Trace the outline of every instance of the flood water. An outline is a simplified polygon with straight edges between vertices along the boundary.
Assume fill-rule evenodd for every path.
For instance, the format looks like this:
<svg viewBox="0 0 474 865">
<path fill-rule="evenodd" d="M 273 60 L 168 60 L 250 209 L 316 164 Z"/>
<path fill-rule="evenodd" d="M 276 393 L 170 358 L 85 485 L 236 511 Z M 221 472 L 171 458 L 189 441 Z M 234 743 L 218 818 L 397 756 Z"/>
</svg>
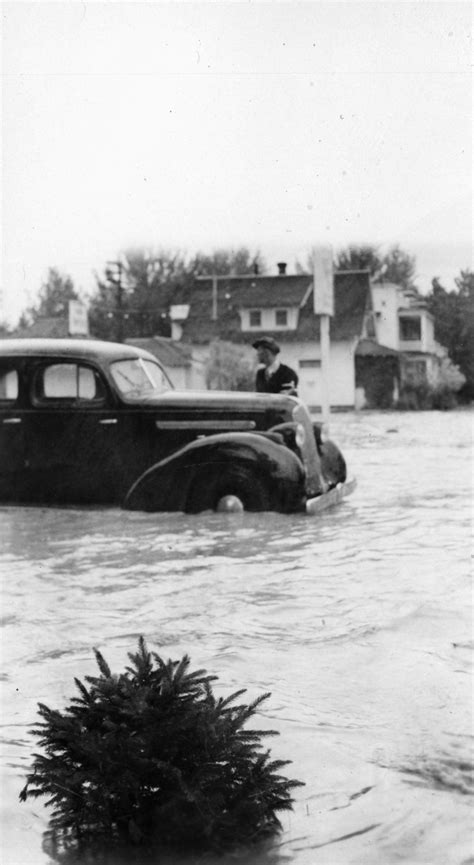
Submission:
<svg viewBox="0 0 474 865">
<path fill-rule="evenodd" d="M 115 673 L 123 669 L 139 635 L 166 658 L 191 654 L 192 669 L 203 667 L 220 678 L 216 689 L 225 695 L 246 686 L 247 701 L 271 690 L 256 726 L 277 729 L 281 735 L 268 741 L 273 757 L 294 761 L 284 772 L 307 785 L 296 789 L 294 810 L 282 816 L 284 830 L 268 853 L 256 851 L 238 859 L 246 865 L 356 865 L 388 865 L 392 863 L 466 865 L 474 863 L 472 824 L 472 607 L 470 553 L 471 517 L 472 413 L 471 412 L 337 415 L 331 421 L 330 436 L 339 442 L 358 481 L 357 491 L 341 506 L 318 517 L 274 515 L 151 515 L 108 510 L 0 508 L 0 568 L 2 572 L 2 861 L 7 865 L 51 865 L 58 860 L 42 844 L 49 815 L 41 800 L 17 801 L 37 743 L 27 732 L 36 718 L 37 701 L 61 709 L 75 694 L 73 678 L 97 673 L 92 647 L 99 647 Z"/>
</svg>

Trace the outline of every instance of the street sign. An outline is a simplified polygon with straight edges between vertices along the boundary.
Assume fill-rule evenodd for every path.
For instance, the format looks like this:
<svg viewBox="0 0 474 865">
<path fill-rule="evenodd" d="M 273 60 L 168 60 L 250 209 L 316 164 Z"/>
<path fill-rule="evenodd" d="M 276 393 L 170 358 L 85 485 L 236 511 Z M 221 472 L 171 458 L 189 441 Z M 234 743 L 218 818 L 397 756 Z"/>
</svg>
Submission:
<svg viewBox="0 0 474 865">
<path fill-rule="evenodd" d="M 189 304 L 179 304 L 175 305 L 171 305 L 170 310 L 170 319 L 173 321 L 182 321 L 186 320 L 189 314 L 190 306 Z"/>
<path fill-rule="evenodd" d="M 319 315 L 327 315 L 332 316 L 334 312 L 333 266 L 332 249 L 330 246 L 318 246 L 313 248 L 313 280 L 314 312 Z"/>
<path fill-rule="evenodd" d="M 70 335 L 88 335 L 89 331 L 88 316 L 86 306 L 80 301 L 71 300 L 68 304 L 68 331 Z"/>
</svg>

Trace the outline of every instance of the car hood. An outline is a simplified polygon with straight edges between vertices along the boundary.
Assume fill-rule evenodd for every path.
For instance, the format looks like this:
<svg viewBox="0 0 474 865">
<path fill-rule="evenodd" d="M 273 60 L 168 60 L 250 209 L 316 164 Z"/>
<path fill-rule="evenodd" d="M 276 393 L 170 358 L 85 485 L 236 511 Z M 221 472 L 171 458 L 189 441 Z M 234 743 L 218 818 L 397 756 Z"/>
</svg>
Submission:
<svg viewBox="0 0 474 865">
<path fill-rule="evenodd" d="M 158 407 L 181 408 L 189 408 L 233 410 L 251 411 L 260 410 L 284 410 L 290 413 L 300 402 L 297 398 L 283 394 L 279 395 L 265 394 L 250 392 L 222 391 L 179 391 L 173 390 L 138 401 L 132 400 L 128 402 L 148 408 Z"/>
</svg>

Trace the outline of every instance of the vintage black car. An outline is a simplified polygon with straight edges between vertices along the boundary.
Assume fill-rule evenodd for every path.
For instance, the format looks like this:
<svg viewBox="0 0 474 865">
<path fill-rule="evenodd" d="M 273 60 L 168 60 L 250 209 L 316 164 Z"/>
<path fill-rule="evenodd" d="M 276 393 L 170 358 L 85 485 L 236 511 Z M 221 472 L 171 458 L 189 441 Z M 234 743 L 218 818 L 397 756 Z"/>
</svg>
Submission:
<svg viewBox="0 0 474 865">
<path fill-rule="evenodd" d="M 322 441 L 319 426 L 313 424 L 305 407 L 296 397 L 238 392 L 175 391 L 162 367 L 150 353 L 131 346 L 86 339 L 0 339 L 0 501 L 5 502 L 60 504 L 113 504 L 134 510 L 198 512 L 209 509 L 273 510 L 286 513 L 302 511 L 315 512 L 349 492 L 344 459 L 333 443 Z"/>
</svg>

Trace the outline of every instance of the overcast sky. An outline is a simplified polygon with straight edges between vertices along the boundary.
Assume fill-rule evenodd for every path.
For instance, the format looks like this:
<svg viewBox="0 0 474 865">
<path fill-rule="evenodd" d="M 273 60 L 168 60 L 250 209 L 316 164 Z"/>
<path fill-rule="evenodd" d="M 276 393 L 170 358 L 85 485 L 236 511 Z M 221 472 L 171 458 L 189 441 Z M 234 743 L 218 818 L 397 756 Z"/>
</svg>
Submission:
<svg viewBox="0 0 474 865">
<path fill-rule="evenodd" d="M 384 249 L 396 243 L 417 257 L 420 288 L 427 289 L 433 276 L 441 276 L 449 289 L 461 268 L 472 267 L 471 100 L 471 3 L 395 2 L 71 3 L 3 3 L 3 229 L 2 262 L 3 316 L 12 321 L 34 297 L 50 266 L 71 275 L 78 289 L 92 291 L 95 271 L 129 245 L 209 252 L 220 246 L 248 246 L 261 251 L 274 273 L 277 260 L 304 260 L 313 243 L 331 243 L 336 249 L 351 242 L 379 243 Z"/>
</svg>

